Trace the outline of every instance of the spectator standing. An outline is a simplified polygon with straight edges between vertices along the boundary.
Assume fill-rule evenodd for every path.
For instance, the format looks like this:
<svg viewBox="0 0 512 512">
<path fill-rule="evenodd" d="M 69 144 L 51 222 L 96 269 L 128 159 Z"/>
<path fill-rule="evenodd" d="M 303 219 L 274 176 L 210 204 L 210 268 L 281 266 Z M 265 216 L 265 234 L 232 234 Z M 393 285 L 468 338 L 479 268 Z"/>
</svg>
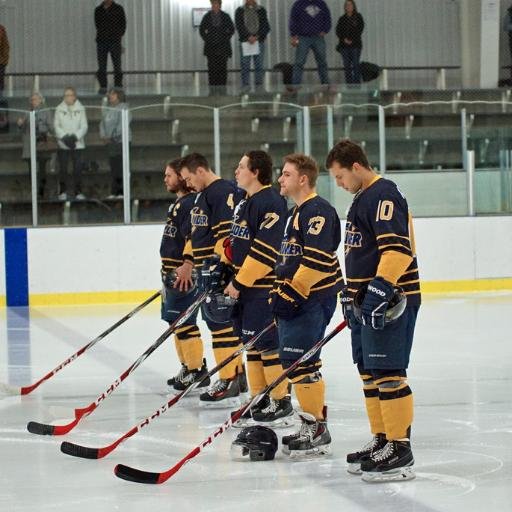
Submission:
<svg viewBox="0 0 512 512">
<path fill-rule="evenodd" d="M 211 0 L 211 10 L 205 14 L 201 22 L 199 31 L 204 43 L 204 54 L 207 59 L 208 77 L 211 94 L 225 94 L 227 81 L 227 65 L 228 59 L 232 57 L 231 39 L 235 31 L 235 27 L 231 18 L 228 14 L 221 10 L 222 4 L 221 0 Z"/>
<path fill-rule="evenodd" d="M 123 90 L 118 88 L 112 88 L 108 93 L 109 106 L 103 110 L 102 119 L 100 125 L 100 136 L 107 148 L 111 175 L 111 185 L 110 194 L 106 199 L 123 198 L 123 169 L 122 146 L 122 110 L 127 108 L 126 98 Z"/>
<path fill-rule="evenodd" d="M 51 112 L 44 108 L 44 100 L 40 93 L 34 93 L 30 98 L 30 110 L 35 112 L 35 121 L 37 149 L 37 175 L 38 197 L 43 198 L 46 181 L 46 166 L 50 156 L 50 152 L 42 147 L 47 143 L 47 149 L 51 130 L 52 122 Z M 24 116 L 17 119 L 17 124 L 22 136 L 22 159 L 27 162 L 30 173 L 31 167 L 30 128 L 29 113 Z"/>
<path fill-rule="evenodd" d="M 509 46 L 509 50 L 510 64 L 512 64 L 512 4 L 507 10 L 503 22 L 503 28 L 505 32 L 507 32 L 508 36 Z M 510 76 L 512 80 L 512 66 L 510 69 Z"/>
<path fill-rule="evenodd" d="M 98 67 L 97 77 L 100 87 L 99 94 L 105 94 L 107 91 L 107 64 L 108 54 L 110 53 L 114 69 L 114 83 L 115 87 L 122 88 L 123 84 L 123 76 L 121 64 L 121 60 L 122 46 L 121 42 L 126 30 L 126 18 L 124 8 L 112 0 L 103 0 L 101 4 L 95 8 L 95 18 Z"/>
<path fill-rule="evenodd" d="M 251 60 L 254 64 L 255 78 L 255 84 L 257 89 L 261 87 L 263 83 L 264 73 L 263 65 L 265 52 L 265 41 L 270 31 L 270 27 L 266 9 L 262 6 L 258 4 L 256 0 L 245 0 L 245 5 L 238 7 L 235 13 L 235 23 L 241 45 L 240 53 L 241 61 L 241 78 L 243 90 L 248 90 L 250 86 L 250 78 Z"/>
<path fill-rule="evenodd" d="M 324 0 L 296 0 L 292 7 L 289 22 L 289 28 L 292 46 L 296 47 L 295 63 L 293 73 L 293 85 L 296 86 L 300 85 L 302 81 L 303 70 L 310 49 L 312 50 L 317 63 L 320 80 L 322 84 L 329 84 L 328 70 L 326 56 L 326 49 L 325 36 L 331 29 L 332 23 L 330 10 Z"/>
<path fill-rule="evenodd" d="M 9 62 L 9 57 L 10 49 L 9 42 L 6 29 L 3 25 L 0 25 L 0 98 L 3 97 L 4 86 L 5 70 Z"/>
<path fill-rule="evenodd" d="M 82 157 L 85 146 L 84 138 L 88 130 L 88 126 L 85 108 L 77 98 L 75 89 L 71 87 L 67 87 L 64 92 L 64 96 L 63 100 L 56 109 L 54 120 L 54 129 L 58 144 L 58 148 L 57 155 L 59 164 L 60 200 L 67 200 L 73 197 L 67 193 L 72 191 L 76 199 L 82 200 L 86 197 L 82 194 L 81 187 Z M 68 166 L 70 158 L 73 166 L 73 173 L 71 183 L 68 178 Z"/>
<path fill-rule="evenodd" d="M 336 28 L 336 34 L 339 40 L 337 50 L 341 53 L 345 72 L 345 80 L 347 84 L 356 84 L 361 83 L 360 59 L 362 48 L 362 33 L 364 29 L 364 20 L 362 16 L 358 11 L 354 0 L 346 0 L 344 6 L 345 13 L 339 18 Z"/>
</svg>

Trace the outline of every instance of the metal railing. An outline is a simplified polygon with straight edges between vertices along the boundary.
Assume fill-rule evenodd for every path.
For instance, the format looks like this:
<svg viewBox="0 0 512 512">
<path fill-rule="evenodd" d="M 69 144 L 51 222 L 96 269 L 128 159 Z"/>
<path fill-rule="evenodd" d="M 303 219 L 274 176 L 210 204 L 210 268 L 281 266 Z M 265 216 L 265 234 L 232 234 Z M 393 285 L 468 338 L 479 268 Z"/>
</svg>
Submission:
<svg viewBox="0 0 512 512">
<path fill-rule="evenodd" d="M 206 83 L 207 70 L 193 70 L 141 70 L 123 71 L 123 75 L 153 77 L 153 89 L 149 93 L 164 94 L 163 79 L 165 75 L 177 76 L 182 75 L 189 75 L 193 96 L 201 96 L 201 85 Z M 436 75 L 434 88 L 440 90 L 447 90 L 447 78 L 446 71 L 451 70 L 461 70 L 460 66 L 383 66 L 377 82 L 379 89 L 385 91 L 389 90 L 390 72 L 419 71 L 435 71 Z M 91 77 L 91 87 L 96 78 L 96 71 L 56 72 L 49 71 L 39 72 L 6 73 L 6 95 L 9 97 L 14 95 L 16 78 L 32 77 L 31 91 L 38 92 L 43 88 L 42 78 L 65 76 L 76 77 L 84 76 Z M 280 75 L 281 71 L 274 69 L 266 69 L 264 82 L 266 90 L 270 90 L 273 76 Z M 331 67 L 328 72 L 344 72 L 344 67 Z M 228 70 L 229 75 L 239 74 L 241 70 L 237 68 Z M 304 68 L 305 72 L 314 72 L 317 68 Z M 114 75 L 111 70 L 108 75 Z M 426 84 L 422 83 L 423 89 Z"/>
<path fill-rule="evenodd" d="M 296 122 L 295 148 L 307 154 L 314 153 L 313 142 L 315 137 L 325 141 L 325 145 L 319 150 L 322 155 L 326 154 L 340 136 L 351 135 L 355 116 L 375 119 L 376 125 L 374 129 L 366 122 L 368 136 L 377 141 L 378 147 L 376 167 L 382 175 L 388 173 L 389 143 L 388 124 L 392 119 L 395 138 L 397 131 L 396 119 L 403 122 L 403 137 L 399 137 L 398 142 L 410 141 L 419 145 L 418 170 L 422 169 L 425 154 L 429 149 L 429 139 L 410 137 L 414 135 L 416 118 L 426 111 L 430 116 L 434 107 L 446 109 L 445 115 L 453 121 L 449 128 L 455 130 L 460 136 L 454 135 L 454 140 L 460 139 L 459 153 L 462 164 L 461 168 L 443 170 L 450 172 L 465 173 L 466 178 L 467 204 L 466 213 L 474 216 L 477 212 L 476 203 L 475 170 L 478 158 L 472 137 L 475 120 L 480 114 L 468 113 L 468 108 L 492 106 L 498 114 L 512 115 L 512 102 L 507 101 L 511 95 L 504 92 L 501 101 L 468 101 L 462 100 L 401 103 L 391 103 L 386 105 L 370 104 L 329 104 L 306 106 L 278 101 L 278 96 L 272 101 L 244 102 L 215 107 L 171 102 L 167 100 L 160 104 L 140 106 L 122 111 L 123 168 L 123 223 L 128 224 L 133 222 L 132 212 L 130 146 L 130 118 L 134 112 L 154 107 L 161 108 L 163 113 L 178 109 L 203 109 L 211 115 L 214 168 L 222 169 L 223 137 L 226 133 L 221 117 L 225 113 L 242 116 L 257 134 L 259 127 L 250 113 L 263 109 L 274 119 L 283 118 L 283 141 L 290 142 L 291 119 L 294 113 Z M 503 212 L 512 213 L 512 152 L 507 148 L 512 139 L 512 129 L 509 142 L 508 135 L 504 137 L 503 148 L 499 155 L 501 178 L 500 192 Z M 37 198 L 37 172 L 36 117 L 33 111 L 29 113 L 30 131 L 31 190 L 32 206 L 32 226 L 39 226 L 39 206 Z M 485 150 L 488 148 L 491 135 L 487 135 Z M 317 123 L 313 131 L 312 115 Z M 164 116 L 174 126 L 176 121 Z M 335 130 L 341 121 L 343 129 Z M 184 141 L 183 148 L 188 148 L 188 141 Z"/>
</svg>

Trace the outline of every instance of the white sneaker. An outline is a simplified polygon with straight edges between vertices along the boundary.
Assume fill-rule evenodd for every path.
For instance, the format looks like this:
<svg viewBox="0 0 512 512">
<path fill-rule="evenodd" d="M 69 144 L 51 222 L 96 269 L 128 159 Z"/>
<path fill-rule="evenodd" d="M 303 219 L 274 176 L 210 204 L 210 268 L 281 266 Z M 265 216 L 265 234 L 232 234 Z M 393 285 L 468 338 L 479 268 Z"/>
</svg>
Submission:
<svg viewBox="0 0 512 512">
<path fill-rule="evenodd" d="M 80 193 L 76 195 L 75 199 L 78 200 L 82 201 L 86 199 L 86 196 L 82 193 Z"/>
<path fill-rule="evenodd" d="M 106 199 L 111 200 L 115 199 L 117 197 L 113 194 L 109 194 L 106 198 Z"/>
<path fill-rule="evenodd" d="M 66 201 L 68 198 L 68 196 L 66 192 L 65 192 L 58 194 L 58 199 L 62 201 Z"/>
</svg>

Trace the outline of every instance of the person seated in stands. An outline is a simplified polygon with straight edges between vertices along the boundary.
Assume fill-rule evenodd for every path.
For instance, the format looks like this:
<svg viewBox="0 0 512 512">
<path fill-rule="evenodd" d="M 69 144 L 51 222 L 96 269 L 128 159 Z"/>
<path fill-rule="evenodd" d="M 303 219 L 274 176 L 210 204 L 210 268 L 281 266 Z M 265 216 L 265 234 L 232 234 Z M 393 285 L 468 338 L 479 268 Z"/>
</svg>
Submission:
<svg viewBox="0 0 512 512">
<path fill-rule="evenodd" d="M 84 138 L 88 130 L 88 126 L 85 108 L 77 98 L 76 90 L 72 87 L 67 87 L 64 92 L 63 100 L 56 109 L 54 119 L 54 129 L 58 144 L 58 149 L 57 153 L 59 165 L 59 175 L 60 189 L 59 200 L 66 200 L 74 198 L 78 200 L 84 200 L 85 197 L 81 189 L 81 179 L 83 156 L 85 145 Z M 73 173 L 70 181 L 68 173 L 68 164 L 71 159 L 73 167 Z"/>
<path fill-rule="evenodd" d="M 108 95 L 108 107 L 103 109 L 102 118 L 100 125 L 100 137 L 106 146 L 108 154 L 111 176 L 111 183 L 110 194 L 107 199 L 123 198 L 123 168 L 122 145 L 122 110 L 127 108 L 126 98 L 123 90 L 115 87 L 109 90 Z"/>
<path fill-rule="evenodd" d="M 36 152 L 38 198 L 43 198 L 46 181 L 46 165 L 51 156 L 51 148 L 53 147 L 51 139 L 52 116 L 50 110 L 44 108 L 44 99 L 40 93 L 36 92 L 30 96 L 30 110 L 35 112 Z M 22 159 L 28 163 L 29 174 L 31 170 L 30 122 L 30 116 L 28 112 L 17 119 L 17 125 L 22 135 Z"/>
</svg>

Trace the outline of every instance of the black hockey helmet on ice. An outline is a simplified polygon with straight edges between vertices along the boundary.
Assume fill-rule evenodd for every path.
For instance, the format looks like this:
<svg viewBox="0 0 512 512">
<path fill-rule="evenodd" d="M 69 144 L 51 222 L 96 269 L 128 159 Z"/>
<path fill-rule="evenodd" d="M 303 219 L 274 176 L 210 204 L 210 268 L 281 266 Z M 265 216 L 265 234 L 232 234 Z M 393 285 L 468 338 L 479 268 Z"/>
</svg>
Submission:
<svg viewBox="0 0 512 512">
<path fill-rule="evenodd" d="M 234 460 L 244 460 L 248 456 L 251 461 L 258 461 L 273 460 L 277 451 L 278 445 L 278 439 L 276 434 L 271 428 L 259 425 L 243 428 L 231 445 L 231 455 Z"/>
<path fill-rule="evenodd" d="M 202 306 L 203 315 L 210 321 L 221 324 L 227 324 L 232 320 L 233 310 L 237 300 L 230 297 L 220 292 L 214 292 L 207 296 Z"/>
<path fill-rule="evenodd" d="M 394 295 L 390 300 L 385 315 L 385 324 L 391 323 L 398 319 L 403 313 L 407 304 L 407 298 L 402 288 L 395 286 L 394 289 Z M 363 323 L 361 309 L 367 289 L 366 285 L 359 288 L 353 299 L 353 312 L 356 319 L 359 323 Z"/>
<path fill-rule="evenodd" d="M 177 274 L 174 269 L 167 273 L 162 272 L 162 281 L 165 287 L 166 293 L 171 294 L 179 298 L 184 297 L 195 291 L 198 285 L 198 274 L 197 270 L 193 267 L 191 276 L 192 280 L 192 284 L 187 291 L 180 291 L 179 288 L 174 288 L 174 284 L 177 278 Z"/>
</svg>

